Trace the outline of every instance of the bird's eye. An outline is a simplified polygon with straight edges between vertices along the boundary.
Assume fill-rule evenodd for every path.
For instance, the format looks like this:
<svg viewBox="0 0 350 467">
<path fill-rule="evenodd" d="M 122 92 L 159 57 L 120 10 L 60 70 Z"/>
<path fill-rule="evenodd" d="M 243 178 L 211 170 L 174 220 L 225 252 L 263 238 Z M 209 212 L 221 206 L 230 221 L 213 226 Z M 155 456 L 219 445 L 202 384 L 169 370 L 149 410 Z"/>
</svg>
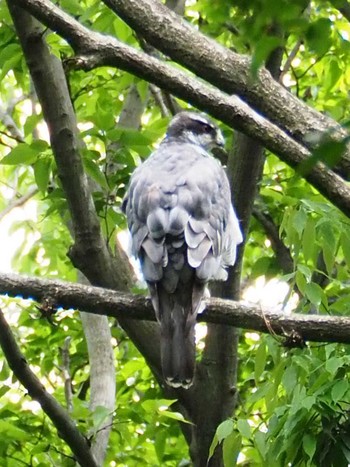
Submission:
<svg viewBox="0 0 350 467">
<path fill-rule="evenodd" d="M 204 123 L 203 122 L 203 126 L 202 124 L 204 132 L 209 133 L 213 132 L 213 127 L 211 125 Z"/>
</svg>

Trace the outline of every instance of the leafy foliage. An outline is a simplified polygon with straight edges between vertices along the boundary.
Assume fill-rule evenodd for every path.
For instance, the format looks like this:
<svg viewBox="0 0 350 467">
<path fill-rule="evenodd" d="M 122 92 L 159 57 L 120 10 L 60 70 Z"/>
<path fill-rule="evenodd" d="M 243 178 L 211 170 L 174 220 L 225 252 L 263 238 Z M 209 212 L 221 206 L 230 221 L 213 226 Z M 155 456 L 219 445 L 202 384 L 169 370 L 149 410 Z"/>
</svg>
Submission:
<svg viewBox="0 0 350 467">
<path fill-rule="evenodd" d="M 329 465 L 346 466 L 350 461 L 350 432 L 348 418 L 350 387 L 346 378 L 349 371 L 350 355 L 348 348 L 337 344 L 311 345 L 306 348 L 288 348 L 272 336 L 264 337 L 247 333 L 242 336 L 240 347 L 239 404 L 235 416 L 218 426 L 210 454 L 222 443 L 225 467 L 247 462 L 251 465 L 289 465 L 298 466 Z M 12 267 L 19 272 L 74 281 L 77 277 L 66 254 L 71 243 L 68 209 L 47 138 L 47 130 L 29 80 L 28 73 L 8 12 L 2 2 L 0 9 L 0 113 L 5 115 L 0 124 L 0 209 L 5 210 L 8 205 L 33 189 L 37 189 L 23 214 L 13 215 L 7 240 L 12 251 Z M 245 252 L 243 278 L 250 284 L 259 276 L 274 277 L 289 285 L 289 295 L 297 294 L 299 313 L 325 313 L 346 315 L 349 307 L 350 236 L 348 219 L 305 182 L 301 176 L 319 160 L 334 166 L 343 148 L 322 141 L 304 172 L 296 173 L 270 153 L 266 162 L 257 208 L 271 216 L 291 257 L 293 271 L 287 271 L 279 261 L 271 241 L 258 220 L 253 218 Z M 282 81 L 296 96 L 345 125 L 349 123 L 349 22 L 330 3 L 283 0 L 219 1 L 199 0 L 186 8 L 186 19 L 227 47 L 252 56 L 253 78 L 275 47 L 284 47 L 284 65 L 294 48 L 297 55 L 283 72 Z M 163 135 L 167 123 L 146 83 L 118 70 L 105 67 L 85 73 L 77 70 L 68 74 L 69 85 L 84 146 L 83 155 L 85 171 L 95 183 L 94 200 L 104 233 L 112 246 L 117 232 L 126 228 L 120 205 L 130 173 L 147 156 Z M 146 363 L 119 327 L 111 322 L 117 363 L 117 404 L 107 461 L 108 465 L 129 466 L 145 464 L 166 466 L 186 465 L 187 448 L 178 423 L 187 423 L 179 413 L 170 410 L 176 402 L 164 399 Z M 73 418 L 86 436 L 93 436 L 108 415 L 99 407 L 93 414 L 88 411 L 87 393 L 89 373 L 85 342 L 77 315 L 70 312 L 57 314 L 53 324 L 45 321 L 31 301 L 2 298 L 1 302 L 27 360 L 48 390 L 65 406 L 64 380 L 60 350 L 66 337 L 70 337 L 70 367 L 73 395 Z M 0 464 L 7 467 L 22 465 L 74 465 L 68 449 L 37 405 L 31 402 L 2 360 L 0 364 Z M 98 1 L 86 0 L 81 2 L 61 1 L 61 6 L 97 31 L 114 35 L 131 46 L 140 46 L 130 28 Z M 140 130 L 118 126 L 118 120 L 131 88 L 136 88 L 145 106 Z M 53 53 L 59 57 L 70 57 L 71 48 L 53 32 L 47 32 L 47 41 Z M 222 128 L 230 141 L 232 132 Z"/>
</svg>

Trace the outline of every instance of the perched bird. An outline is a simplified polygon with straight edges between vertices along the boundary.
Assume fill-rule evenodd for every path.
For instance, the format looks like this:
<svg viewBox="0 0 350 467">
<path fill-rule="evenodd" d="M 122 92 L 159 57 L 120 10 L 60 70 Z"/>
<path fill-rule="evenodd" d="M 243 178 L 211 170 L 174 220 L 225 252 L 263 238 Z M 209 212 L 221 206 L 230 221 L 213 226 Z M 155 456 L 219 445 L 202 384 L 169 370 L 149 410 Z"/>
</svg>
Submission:
<svg viewBox="0 0 350 467">
<path fill-rule="evenodd" d="M 140 260 L 142 271 L 150 292 L 152 303 L 160 326 L 162 371 L 166 383 L 171 386 L 189 388 L 193 381 L 195 364 L 195 331 L 196 315 L 202 308 L 202 300 L 209 280 L 226 280 L 227 274 L 225 268 L 235 262 L 237 245 L 243 241 L 238 221 L 232 206 L 229 182 L 222 166 L 209 152 L 214 146 L 224 144 L 223 136 L 215 124 L 202 114 L 185 111 L 177 114 L 171 121 L 165 138 L 151 156 L 134 171 L 123 204 L 132 238 L 132 251 Z"/>
</svg>

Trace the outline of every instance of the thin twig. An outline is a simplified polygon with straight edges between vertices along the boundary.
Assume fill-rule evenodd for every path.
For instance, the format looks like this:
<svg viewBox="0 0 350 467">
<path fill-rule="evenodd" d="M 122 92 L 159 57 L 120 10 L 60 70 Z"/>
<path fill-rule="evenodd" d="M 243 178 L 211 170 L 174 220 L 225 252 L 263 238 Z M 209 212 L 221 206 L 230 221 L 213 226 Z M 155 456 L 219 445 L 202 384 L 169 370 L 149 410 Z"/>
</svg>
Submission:
<svg viewBox="0 0 350 467">
<path fill-rule="evenodd" d="M 285 75 L 289 70 L 291 66 L 294 59 L 299 51 L 300 48 L 303 42 L 300 38 L 296 43 L 290 53 L 284 65 L 279 77 L 279 82 L 283 84 L 283 79 Z"/>
<path fill-rule="evenodd" d="M 62 364 L 62 369 L 64 384 L 65 396 L 67 408 L 68 412 L 71 413 L 73 409 L 73 400 L 72 385 L 72 381 L 70 373 L 70 356 L 69 352 L 71 339 L 70 335 L 64 340 L 64 344 L 61 350 Z"/>
<path fill-rule="evenodd" d="M 15 208 L 22 206 L 37 193 L 38 193 L 38 189 L 37 187 L 33 187 L 24 195 L 18 198 L 13 199 L 6 208 L 1 211 L 0 214 L 0 221 Z"/>
</svg>

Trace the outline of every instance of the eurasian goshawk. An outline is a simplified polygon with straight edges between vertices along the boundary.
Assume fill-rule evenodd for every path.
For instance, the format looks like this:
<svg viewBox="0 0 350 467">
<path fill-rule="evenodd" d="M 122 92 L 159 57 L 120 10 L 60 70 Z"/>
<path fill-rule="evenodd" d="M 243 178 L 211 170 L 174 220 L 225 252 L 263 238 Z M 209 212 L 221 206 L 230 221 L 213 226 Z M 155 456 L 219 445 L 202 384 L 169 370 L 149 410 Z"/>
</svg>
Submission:
<svg viewBox="0 0 350 467">
<path fill-rule="evenodd" d="M 165 138 L 155 152 L 142 164 L 133 173 L 123 204 L 132 238 L 132 251 L 140 260 L 144 277 L 148 285 L 153 306 L 160 325 L 162 370 L 166 383 L 172 386 L 188 388 L 193 382 L 195 363 L 195 328 L 196 316 L 201 306 L 207 283 L 211 280 L 224 280 L 228 277 L 225 268 L 235 262 L 237 245 L 242 242 L 242 236 L 237 218 L 232 206 L 229 183 L 223 167 L 208 151 L 216 145 L 224 145 L 223 136 L 215 124 L 201 114 L 190 112 L 180 112 L 172 119 Z"/>
</svg>

